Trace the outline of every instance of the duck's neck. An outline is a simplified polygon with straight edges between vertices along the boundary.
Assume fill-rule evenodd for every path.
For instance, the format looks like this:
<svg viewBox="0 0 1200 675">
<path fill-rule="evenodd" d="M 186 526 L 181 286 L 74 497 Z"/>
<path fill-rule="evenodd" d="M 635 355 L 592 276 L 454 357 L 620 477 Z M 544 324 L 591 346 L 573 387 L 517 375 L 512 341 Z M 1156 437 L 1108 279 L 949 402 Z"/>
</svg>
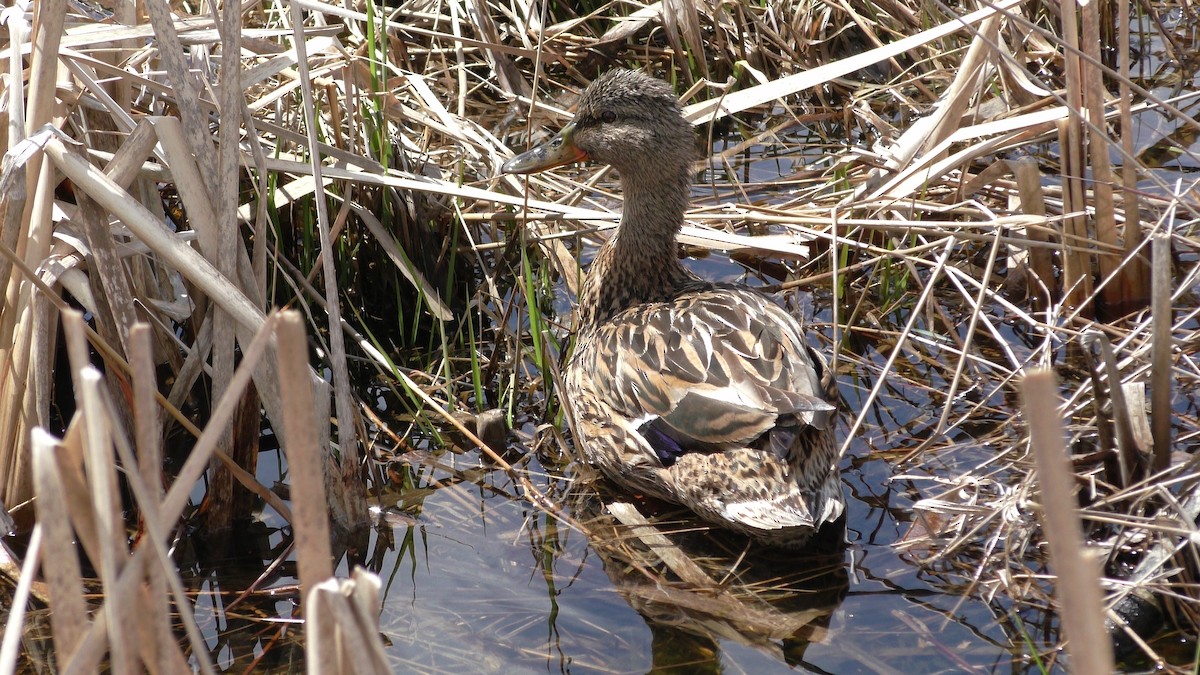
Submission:
<svg viewBox="0 0 1200 675">
<path fill-rule="evenodd" d="M 676 236 L 681 228 L 688 198 L 690 176 L 684 167 L 675 175 L 622 175 L 624 202 L 622 217 L 617 231 L 599 250 L 580 292 L 579 330 L 586 333 L 622 310 L 639 304 L 670 299 L 682 288 L 695 281 L 695 277 L 682 266 L 677 255 Z"/>
</svg>

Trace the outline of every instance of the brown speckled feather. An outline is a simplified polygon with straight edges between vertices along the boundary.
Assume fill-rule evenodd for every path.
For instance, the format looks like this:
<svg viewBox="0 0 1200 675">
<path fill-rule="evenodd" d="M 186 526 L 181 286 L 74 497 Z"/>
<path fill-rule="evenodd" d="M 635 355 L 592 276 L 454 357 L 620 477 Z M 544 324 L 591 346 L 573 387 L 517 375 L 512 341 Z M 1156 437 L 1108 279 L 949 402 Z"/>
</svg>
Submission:
<svg viewBox="0 0 1200 675">
<path fill-rule="evenodd" d="M 585 158 L 610 164 L 620 172 L 626 203 L 618 232 L 599 250 L 582 288 L 575 350 L 565 372 L 565 392 L 575 410 L 577 439 L 587 459 L 616 482 L 642 492 L 685 505 L 705 519 L 775 545 L 801 546 L 820 525 L 836 520 L 844 510 L 833 435 L 833 379 L 823 359 L 808 347 L 798 321 L 766 296 L 746 287 L 701 281 L 678 263 L 675 240 L 686 209 L 693 136 L 668 85 L 632 71 L 613 71 L 600 77 L 583 93 L 574 122 L 548 143 L 508 162 L 505 171 L 530 172 Z"/>
</svg>

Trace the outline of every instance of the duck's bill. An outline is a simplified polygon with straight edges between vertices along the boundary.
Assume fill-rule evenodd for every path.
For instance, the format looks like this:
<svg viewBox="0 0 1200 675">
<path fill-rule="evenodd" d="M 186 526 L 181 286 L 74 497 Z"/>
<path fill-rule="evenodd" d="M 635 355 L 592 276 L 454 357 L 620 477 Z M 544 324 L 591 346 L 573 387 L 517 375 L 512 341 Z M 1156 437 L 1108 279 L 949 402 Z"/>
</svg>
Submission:
<svg viewBox="0 0 1200 675">
<path fill-rule="evenodd" d="M 572 121 L 549 141 L 515 157 L 504 163 L 501 170 L 506 173 L 525 174 L 537 172 L 571 163 L 587 160 L 587 153 L 576 146 L 573 139 L 575 126 Z"/>
</svg>

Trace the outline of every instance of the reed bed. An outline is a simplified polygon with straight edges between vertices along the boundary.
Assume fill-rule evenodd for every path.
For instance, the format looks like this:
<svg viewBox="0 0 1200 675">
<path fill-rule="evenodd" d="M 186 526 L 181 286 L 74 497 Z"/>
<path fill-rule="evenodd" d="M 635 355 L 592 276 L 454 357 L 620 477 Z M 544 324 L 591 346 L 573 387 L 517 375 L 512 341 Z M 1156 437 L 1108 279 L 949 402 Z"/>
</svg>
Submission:
<svg viewBox="0 0 1200 675">
<path fill-rule="evenodd" d="M 1196 530 L 1200 477 L 1196 464 L 1197 193 L 1162 160 L 1193 167 L 1195 76 L 1177 56 L 1197 23 L 1188 6 L 1003 1 L 973 6 L 809 2 L 608 4 L 577 8 L 523 2 L 336 4 L 310 0 L 225 6 L 156 3 L 106 10 L 55 0 L 5 12 L 8 40 L 3 100 L 8 132 L 0 195 L 0 276 L 8 285 L 0 317 L 0 508 L 26 537 L 8 569 L 17 592 L 0 653 L 0 673 L 17 667 L 23 610 L 32 595 L 49 606 L 60 669 L 212 669 L 169 552 L 184 521 L 218 533 L 262 503 L 294 528 L 301 592 L 364 642 L 309 641 L 311 663 L 364 673 L 387 668 L 369 625 L 378 595 L 368 574 L 342 581 L 364 595 L 348 605 L 331 589 L 328 541 L 352 540 L 371 524 L 367 492 L 386 484 L 385 463 L 455 444 L 480 449 L 489 470 L 507 472 L 524 501 L 597 538 L 599 547 L 645 578 L 678 578 L 687 563 L 643 559 L 655 534 L 632 516 L 613 535 L 525 474 L 531 452 L 561 471 L 573 454 L 554 380 L 569 346 L 570 302 L 587 255 L 620 213 L 610 174 L 593 166 L 523 179 L 496 173 L 503 160 L 562 125 L 573 97 L 598 71 L 632 64 L 674 81 L 707 148 L 681 242 L 691 255 L 724 250 L 789 305 L 815 304 L 811 339 L 832 356 L 848 402 L 843 448 L 885 455 L 918 503 L 902 547 L 950 593 L 988 598 L 1012 627 L 1013 650 L 1052 660 L 1061 639 L 1057 617 L 1086 615 L 1055 585 L 1057 536 L 1038 517 L 1053 502 L 1065 510 L 1095 565 L 1118 655 L 1174 668 L 1122 614 L 1130 602 L 1143 603 L 1187 640 L 1200 634 Z M 1018 398 L 1027 372 L 1055 372 L 1062 433 L 1072 481 L 1040 478 Z M 263 420 L 282 437 L 292 500 L 282 499 L 254 476 Z M 84 600 L 76 541 L 102 587 L 104 602 Z M 147 649 L 106 628 L 130 621 L 167 648 Z M 888 420 L 887 400 L 920 401 L 924 417 Z M 183 469 L 163 477 L 163 443 L 188 457 Z M 1073 641 L 1100 639 L 1094 620 L 1068 626 Z M 132 618 L 125 591 L 143 593 L 154 610 Z M 402 413 L 382 416 L 371 400 L 378 393 Z M 203 480 L 203 504 L 187 500 Z M 1022 645 L 1034 625 L 1042 642 Z"/>
</svg>

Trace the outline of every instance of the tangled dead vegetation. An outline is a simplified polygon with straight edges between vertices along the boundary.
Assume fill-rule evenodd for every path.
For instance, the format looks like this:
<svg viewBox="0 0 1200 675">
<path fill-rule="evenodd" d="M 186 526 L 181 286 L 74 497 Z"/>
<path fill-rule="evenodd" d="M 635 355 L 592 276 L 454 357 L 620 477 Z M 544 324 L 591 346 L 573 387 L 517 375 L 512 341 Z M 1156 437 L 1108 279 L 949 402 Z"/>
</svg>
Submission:
<svg viewBox="0 0 1200 675">
<path fill-rule="evenodd" d="M 1189 640 L 1200 632 L 1197 587 L 1196 351 L 1197 193 L 1177 167 L 1193 167 L 1195 76 L 1176 55 L 1196 21 L 1189 9 L 1006 0 L 979 6 L 791 2 L 554 6 L 523 2 L 265 3 L 209 10 L 147 2 L 144 14 L 56 0 L 9 10 L 3 104 L 9 131 L 4 169 L 0 275 L 9 290 L 1 314 L 0 500 L 26 529 L 44 517 L 36 475 L 38 448 L 81 447 L 64 474 L 115 462 L 202 422 L 225 469 L 212 471 L 208 522 L 218 526 L 246 508 L 235 496 L 243 485 L 289 518 L 288 506 L 253 479 L 255 446 L 260 408 L 283 430 L 288 409 L 275 370 L 297 367 L 317 393 L 314 437 L 320 450 L 335 523 L 351 531 L 367 521 L 360 458 L 392 451 L 381 438 L 438 437 L 451 427 L 485 448 L 456 415 L 500 407 L 516 432 L 561 421 L 553 373 L 567 346 L 568 304 L 587 254 L 620 212 L 611 177 L 591 167 L 523 180 L 496 174 L 503 160 L 562 125 L 573 97 L 598 71 L 631 64 L 675 81 L 706 149 L 682 241 L 692 255 L 722 249 L 797 311 L 811 310 L 814 339 L 834 356 L 848 405 L 844 449 L 887 457 L 918 505 L 903 547 L 951 593 L 985 596 L 1006 616 L 1029 609 L 1050 654 L 1060 637 L 1037 477 L 1019 398 L 1022 378 L 1036 368 L 1056 372 L 1083 534 L 1102 567 L 1109 616 L 1132 596 L 1147 598 Z M 237 375 L 272 307 L 300 306 L 322 362 L 316 371 L 265 359 L 264 371 Z M 410 414 L 411 427 L 373 417 L 365 393 L 350 384 L 373 374 Z M 104 492 L 95 504 L 68 504 L 75 532 L 94 522 L 116 542 L 124 522 L 96 518 L 116 503 Z M 98 542 L 91 552 L 110 594 L 127 549 Z M 92 333 L 71 317 L 72 366 L 56 350 L 68 303 L 86 310 Z M 571 518 L 502 457 L 494 457 L 537 506 Z M 105 436 L 79 436 L 71 422 L 88 411 L 112 420 Z M 79 399 L 89 361 L 103 364 L 105 388 Z M 160 523 L 142 535 L 166 537 L 185 504 Z M 1129 649 L 1164 661 L 1141 637 Z M 128 362 L 146 378 L 134 396 Z M 144 476 L 148 487 L 159 473 L 151 452 Z M 66 626 L 69 645 L 87 626 Z"/>
</svg>

